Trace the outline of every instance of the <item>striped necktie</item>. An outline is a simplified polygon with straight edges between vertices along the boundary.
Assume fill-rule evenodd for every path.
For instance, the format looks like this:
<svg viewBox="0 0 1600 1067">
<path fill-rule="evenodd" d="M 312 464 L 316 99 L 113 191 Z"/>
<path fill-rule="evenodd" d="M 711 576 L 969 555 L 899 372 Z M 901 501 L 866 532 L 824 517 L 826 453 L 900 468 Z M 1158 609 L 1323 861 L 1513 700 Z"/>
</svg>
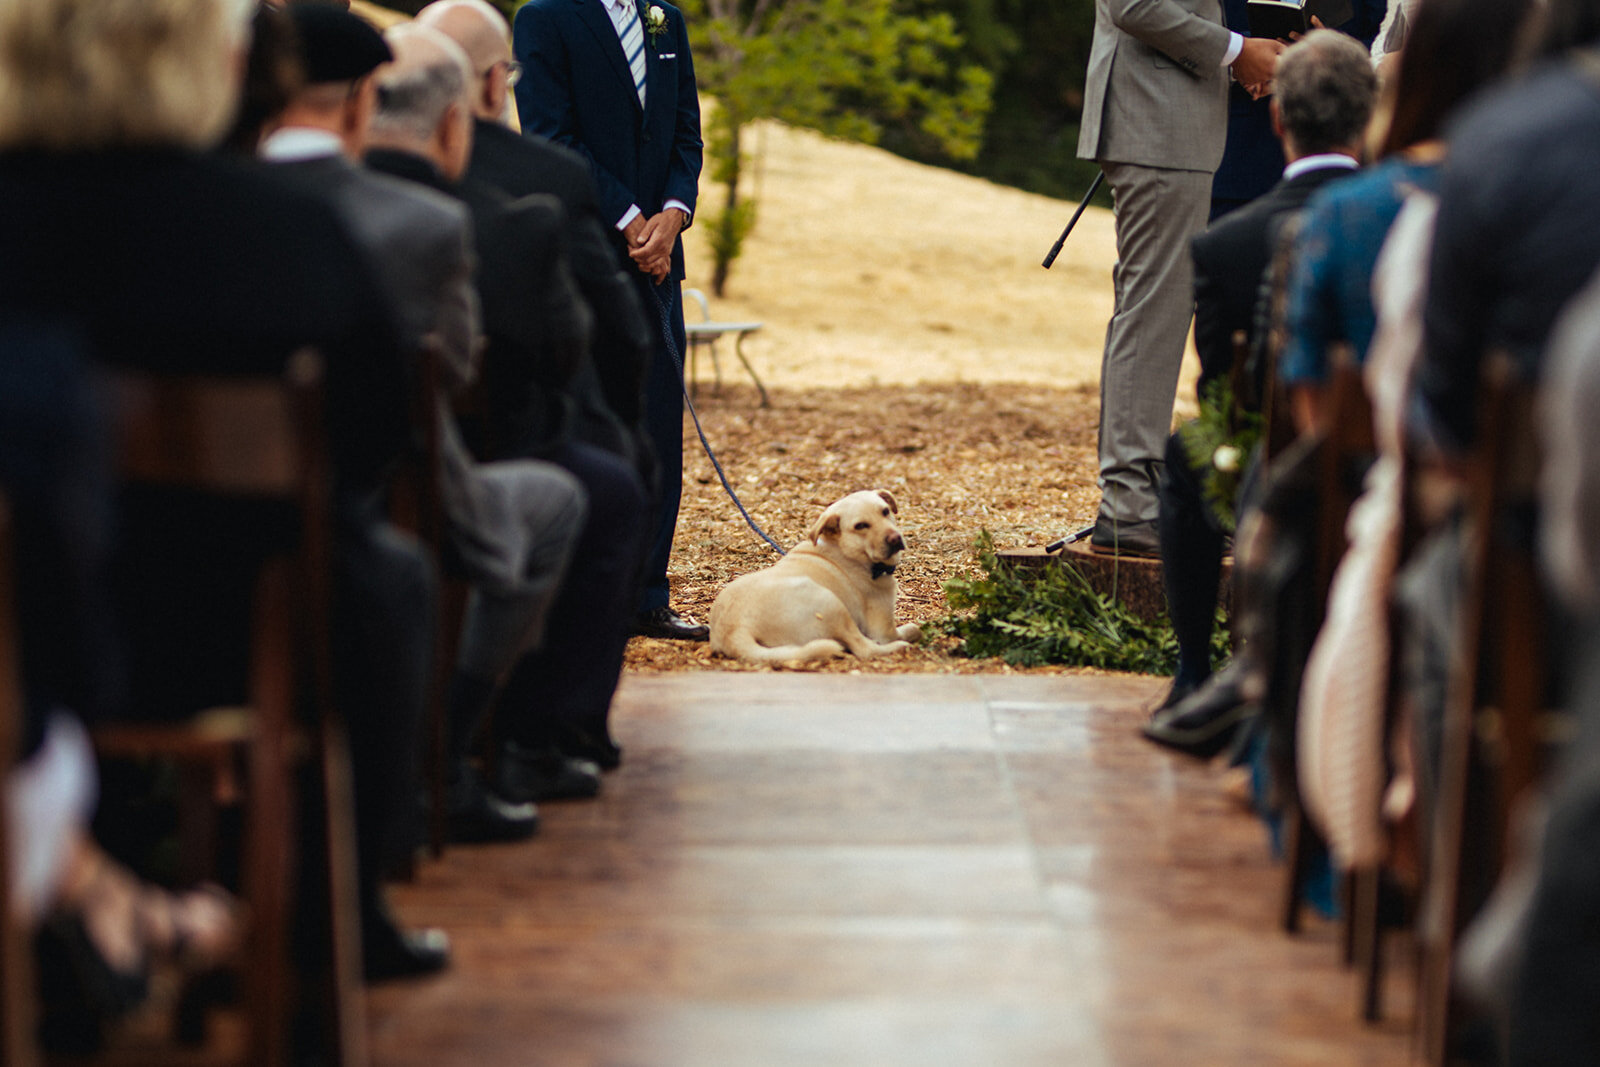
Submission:
<svg viewBox="0 0 1600 1067">
<path fill-rule="evenodd" d="M 623 28 L 621 36 L 621 44 L 630 68 L 641 106 L 645 104 L 646 90 L 646 60 L 644 50 L 644 37 L 635 0 L 625 0 L 627 21 Z"/>
</svg>

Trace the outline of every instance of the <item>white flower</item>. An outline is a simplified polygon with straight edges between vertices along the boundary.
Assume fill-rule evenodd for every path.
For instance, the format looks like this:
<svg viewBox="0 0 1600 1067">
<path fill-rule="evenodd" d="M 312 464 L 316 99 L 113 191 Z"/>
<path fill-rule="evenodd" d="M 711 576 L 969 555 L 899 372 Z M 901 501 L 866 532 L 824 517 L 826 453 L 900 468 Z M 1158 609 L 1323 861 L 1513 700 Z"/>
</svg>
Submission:
<svg viewBox="0 0 1600 1067">
<path fill-rule="evenodd" d="M 645 23 L 647 31 L 653 36 L 658 35 L 666 29 L 666 13 L 660 6 L 652 5 L 646 10 Z"/>
<path fill-rule="evenodd" d="M 1242 456 L 1239 448 L 1232 445 L 1221 445 L 1215 451 L 1212 458 L 1213 466 L 1219 471 L 1225 473 L 1234 473 L 1238 471 Z"/>
</svg>

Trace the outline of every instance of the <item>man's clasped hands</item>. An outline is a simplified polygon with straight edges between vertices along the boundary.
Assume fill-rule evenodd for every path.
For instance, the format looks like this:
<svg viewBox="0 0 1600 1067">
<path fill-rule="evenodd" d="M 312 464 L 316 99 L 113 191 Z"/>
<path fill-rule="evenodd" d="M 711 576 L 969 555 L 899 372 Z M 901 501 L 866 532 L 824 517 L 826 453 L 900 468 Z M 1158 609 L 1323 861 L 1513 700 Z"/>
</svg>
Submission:
<svg viewBox="0 0 1600 1067">
<path fill-rule="evenodd" d="M 623 230 L 631 259 L 642 272 L 648 273 L 657 284 L 666 279 L 671 268 L 671 254 L 677 237 L 688 217 L 676 207 L 668 207 L 648 219 L 642 214 L 636 215 Z"/>
</svg>

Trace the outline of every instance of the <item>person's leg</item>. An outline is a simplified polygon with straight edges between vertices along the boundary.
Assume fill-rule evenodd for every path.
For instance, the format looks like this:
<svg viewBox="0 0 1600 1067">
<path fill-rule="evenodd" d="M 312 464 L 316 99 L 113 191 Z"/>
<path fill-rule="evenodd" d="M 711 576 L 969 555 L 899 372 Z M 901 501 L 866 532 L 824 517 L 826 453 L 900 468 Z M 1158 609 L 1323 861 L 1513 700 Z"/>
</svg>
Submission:
<svg viewBox="0 0 1600 1067">
<path fill-rule="evenodd" d="M 645 574 L 645 584 L 638 607 L 641 612 L 668 607 L 670 591 L 667 574 L 682 492 L 683 438 L 683 354 L 684 340 L 680 283 L 670 280 L 657 287 L 644 277 L 640 291 L 646 317 L 653 327 L 657 345 L 645 378 L 646 428 L 658 462 L 659 475 Z M 666 344 L 669 336 L 676 347 L 676 360 Z"/>
<path fill-rule="evenodd" d="M 1173 689 L 1175 694 L 1194 690 L 1211 675 L 1211 643 L 1220 579 L 1223 537 L 1210 521 L 1198 474 L 1187 459 L 1178 433 L 1170 436 L 1160 488 L 1159 529 L 1163 579 L 1169 613 L 1178 644 L 1179 658 Z"/>
<path fill-rule="evenodd" d="M 1193 310 L 1193 268 L 1189 241 L 1204 228 L 1209 207 L 1211 175 L 1205 172 L 1158 169 L 1120 163 L 1102 163 L 1116 200 L 1117 263 L 1114 270 L 1115 310 L 1108 326 L 1102 364 L 1099 450 L 1102 522 L 1112 524 L 1152 523 L 1158 517 L 1157 482 L 1167 439 L 1178 377 Z"/>
<path fill-rule="evenodd" d="M 552 610 L 545 642 L 519 661 L 500 701 L 500 733 L 523 750 L 541 750 L 578 736 L 609 745 L 607 721 L 629 634 L 638 565 L 650 529 L 645 493 L 628 462 L 591 446 L 569 443 L 551 458 L 579 479 L 590 497 L 590 510 L 567 578 Z"/>
</svg>

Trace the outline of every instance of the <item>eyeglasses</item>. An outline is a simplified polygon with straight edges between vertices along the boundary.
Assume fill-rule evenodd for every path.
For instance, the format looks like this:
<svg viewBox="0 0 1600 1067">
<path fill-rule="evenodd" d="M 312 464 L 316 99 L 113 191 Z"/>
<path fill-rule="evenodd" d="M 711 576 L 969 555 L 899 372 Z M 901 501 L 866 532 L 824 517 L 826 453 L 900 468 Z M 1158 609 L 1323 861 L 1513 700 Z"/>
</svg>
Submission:
<svg viewBox="0 0 1600 1067">
<path fill-rule="evenodd" d="M 523 72 L 523 67 L 520 62 L 513 60 L 503 60 L 497 62 L 481 73 L 481 77 L 486 79 L 492 76 L 496 68 L 504 66 L 506 73 L 506 83 L 509 88 L 517 85 Z"/>
</svg>

